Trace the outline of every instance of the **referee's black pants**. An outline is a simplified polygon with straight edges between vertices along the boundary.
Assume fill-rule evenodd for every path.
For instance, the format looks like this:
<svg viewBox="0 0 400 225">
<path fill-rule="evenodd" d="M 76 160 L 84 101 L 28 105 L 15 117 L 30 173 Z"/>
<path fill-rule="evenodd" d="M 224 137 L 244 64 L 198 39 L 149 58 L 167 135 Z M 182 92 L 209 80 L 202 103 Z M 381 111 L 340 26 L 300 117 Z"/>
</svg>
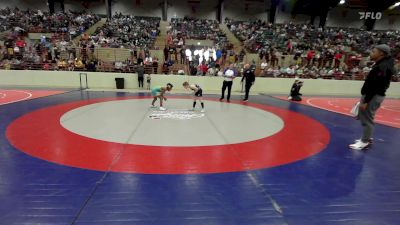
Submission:
<svg viewBox="0 0 400 225">
<path fill-rule="evenodd" d="M 244 100 L 248 100 L 249 94 L 252 84 L 251 82 L 246 82 L 245 87 L 245 96 Z"/>
<path fill-rule="evenodd" d="M 228 88 L 227 100 L 229 101 L 230 100 L 231 92 L 233 81 L 223 81 L 222 92 L 221 99 L 224 99 L 225 93 L 226 88 Z"/>
</svg>

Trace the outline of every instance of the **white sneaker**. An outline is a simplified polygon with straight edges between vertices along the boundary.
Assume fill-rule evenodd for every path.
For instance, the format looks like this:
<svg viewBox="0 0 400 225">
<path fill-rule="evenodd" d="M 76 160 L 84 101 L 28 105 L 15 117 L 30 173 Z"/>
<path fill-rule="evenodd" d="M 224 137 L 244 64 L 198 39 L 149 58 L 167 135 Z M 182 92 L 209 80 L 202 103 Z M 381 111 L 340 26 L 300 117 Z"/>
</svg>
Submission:
<svg viewBox="0 0 400 225">
<path fill-rule="evenodd" d="M 205 109 L 203 109 L 199 112 L 204 113 L 205 111 Z"/>
<path fill-rule="evenodd" d="M 349 145 L 350 148 L 354 150 L 362 150 L 366 148 L 371 144 L 369 143 L 365 143 L 361 141 L 357 142 L 353 144 Z"/>
<path fill-rule="evenodd" d="M 164 111 L 166 111 L 166 108 L 162 107 L 160 107 L 159 110 Z"/>
<path fill-rule="evenodd" d="M 156 106 L 152 105 L 151 104 L 150 108 L 156 108 Z"/>
<path fill-rule="evenodd" d="M 373 142 L 373 138 L 370 138 L 368 142 L 368 143 L 372 144 Z M 356 139 L 355 142 L 355 143 L 360 142 L 362 141 L 361 137 L 360 139 Z"/>
</svg>

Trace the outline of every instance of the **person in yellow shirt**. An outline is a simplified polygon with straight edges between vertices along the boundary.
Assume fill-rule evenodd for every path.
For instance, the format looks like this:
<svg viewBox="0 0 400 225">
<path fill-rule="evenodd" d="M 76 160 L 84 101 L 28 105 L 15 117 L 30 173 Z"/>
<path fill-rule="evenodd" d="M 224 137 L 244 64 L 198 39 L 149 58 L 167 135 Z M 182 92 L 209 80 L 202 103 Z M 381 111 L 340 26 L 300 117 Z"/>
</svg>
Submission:
<svg viewBox="0 0 400 225">
<path fill-rule="evenodd" d="M 57 65 L 60 70 L 64 70 L 67 66 L 67 64 L 65 60 L 63 59 L 61 59 L 58 63 Z"/>
<path fill-rule="evenodd" d="M 77 59 L 75 59 L 75 68 L 79 69 L 83 69 L 84 67 L 84 65 L 81 58 Z"/>
<path fill-rule="evenodd" d="M 3 64 L 5 70 L 10 70 L 11 69 L 11 65 L 9 61 L 10 60 L 5 60 Z"/>
</svg>

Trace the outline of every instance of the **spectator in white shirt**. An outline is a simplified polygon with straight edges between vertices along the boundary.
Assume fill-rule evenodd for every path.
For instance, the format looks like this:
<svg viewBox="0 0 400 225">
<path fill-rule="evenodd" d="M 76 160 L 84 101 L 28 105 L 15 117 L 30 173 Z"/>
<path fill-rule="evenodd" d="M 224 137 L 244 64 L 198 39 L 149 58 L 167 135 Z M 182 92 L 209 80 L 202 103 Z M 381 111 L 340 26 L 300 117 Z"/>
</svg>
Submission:
<svg viewBox="0 0 400 225">
<path fill-rule="evenodd" d="M 184 75 L 185 74 L 184 70 L 180 69 L 179 71 L 178 69 L 178 75 Z"/>
<path fill-rule="evenodd" d="M 324 68 L 319 71 L 319 76 L 321 77 L 325 77 L 326 76 L 328 72 L 327 68 Z"/>
<path fill-rule="evenodd" d="M 145 58 L 144 63 L 147 65 L 152 64 L 153 60 L 151 56 L 149 56 Z"/>
<path fill-rule="evenodd" d="M 207 69 L 209 70 L 207 71 L 208 75 L 213 76 L 215 76 L 216 72 L 214 68 L 211 67 Z"/>
<path fill-rule="evenodd" d="M 302 67 L 298 69 L 297 69 L 296 73 L 299 77 L 303 76 L 305 68 L 306 67 Z"/>
<path fill-rule="evenodd" d="M 329 68 L 327 75 L 329 76 L 333 76 L 334 72 L 333 68 L 331 68 L 330 70 Z"/>
<path fill-rule="evenodd" d="M 261 76 L 266 76 L 266 71 L 267 73 L 266 69 L 268 65 L 268 63 L 267 63 L 264 61 L 263 61 L 260 66 L 261 70 Z"/>
<path fill-rule="evenodd" d="M 117 61 L 116 63 L 115 61 L 115 69 L 119 71 L 121 71 L 123 66 L 123 63 L 121 61 Z"/>
<path fill-rule="evenodd" d="M 367 64 L 363 69 L 363 73 L 366 74 L 368 74 L 371 70 L 371 69 Z"/>
<path fill-rule="evenodd" d="M 287 74 L 290 75 L 294 75 L 295 74 L 295 70 L 293 66 L 290 66 L 287 70 Z"/>
<path fill-rule="evenodd" d="M 275 68 L 274 66 L 273 73 L 274 78 L 275 77 L 279 77 L 281 75 L 281 71 L 279 67 L 280 66 L 276 66 Z"/>
<path fill-rule="evenodd" d="M 261 70 L 265 70 L 265 69 L 268 65 L 268 63 L 264 61 L 265 62 L 262 62 L 260 66 Z"/>
<path fill-rule="evenodd" d="M 281 67 L 280 70 L 281 75 L 285 75 L 283 76 L 287 75 L 287 72 L 289 68 Z"/>
</svg>

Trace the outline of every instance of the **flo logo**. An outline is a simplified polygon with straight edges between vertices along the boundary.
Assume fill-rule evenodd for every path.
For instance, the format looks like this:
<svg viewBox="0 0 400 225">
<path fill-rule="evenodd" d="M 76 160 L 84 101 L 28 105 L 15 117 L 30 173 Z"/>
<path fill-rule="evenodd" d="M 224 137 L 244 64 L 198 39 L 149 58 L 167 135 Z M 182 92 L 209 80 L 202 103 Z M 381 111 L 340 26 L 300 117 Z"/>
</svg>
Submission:
<svg viewBox="0 0 400 225">
<path fill-rule="evenodd" d="M 379 20 L 382 18 L 382 13 L 380 12 L 359 12 L 360 16 L 360 19 L 366 19 L 364 20 L 368 19 Z"/>
</svg>

